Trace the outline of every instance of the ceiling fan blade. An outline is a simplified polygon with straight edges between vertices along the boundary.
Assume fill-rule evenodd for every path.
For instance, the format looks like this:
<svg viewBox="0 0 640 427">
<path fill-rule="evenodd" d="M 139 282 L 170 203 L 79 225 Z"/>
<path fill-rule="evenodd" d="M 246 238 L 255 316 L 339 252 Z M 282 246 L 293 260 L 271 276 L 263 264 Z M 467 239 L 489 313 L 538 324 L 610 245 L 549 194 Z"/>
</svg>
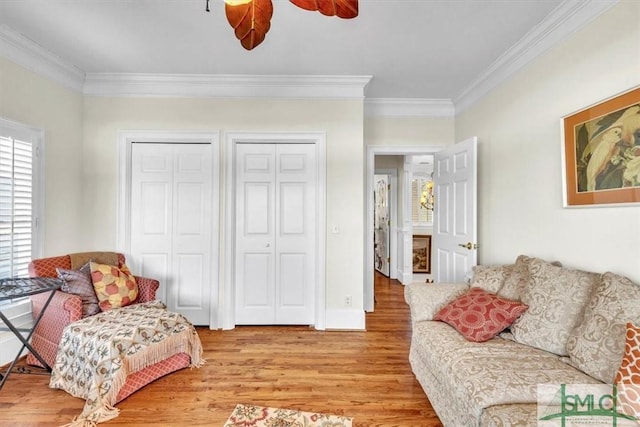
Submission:
<svg viewBox="0 0 640 427">
<path fill-rule="evenodd" d="M 264 41 L 266 34 L 270 28 L 270 23 L 273 13 L 273 6 L 271 0 L 253 0 L 248 3 L 234 6 L 225 3 L 225 10 L 228 22 L 234 28 L 235 34 L 245 49 L 251 50 Z"/>
<path fill-rule="evenodd" d="M 324 15 L 329 16 L 337 16 L 341 18 L 348 19 L 354 18 L 358 16 L 358 0 L 289 0 L 295 5 L 303 9 L 313 11 L 318 11 Z"/>
</svg>

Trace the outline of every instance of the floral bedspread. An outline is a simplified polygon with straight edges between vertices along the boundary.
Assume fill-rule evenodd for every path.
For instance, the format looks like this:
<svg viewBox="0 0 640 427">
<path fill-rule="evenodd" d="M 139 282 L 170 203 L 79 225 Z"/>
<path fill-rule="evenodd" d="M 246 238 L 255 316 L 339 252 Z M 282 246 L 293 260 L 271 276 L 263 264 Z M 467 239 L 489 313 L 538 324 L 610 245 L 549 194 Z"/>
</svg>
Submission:
<svg viewBox="0 0 640 427">
<path fill-rule="evenodd" d="M 76 397 L 87 400 L 82 414 L 77 417 L 71 425 L 85 426 L 103 422 L 118 416 L 119 410 L 114 407 L 118 393 L 126 381 L 127 376 L 179 353 L 188 353 L 191 357 L 191 367 L 198 367 L 203 363 L 201 342 L 193 325 L 182 315 L 166 310 L 166 306 L 160 301 L 152 301 L 103 312 L 69 324 L 63 332 L 50 382 L 50 387 L 64 390 Z"/>
</svg>

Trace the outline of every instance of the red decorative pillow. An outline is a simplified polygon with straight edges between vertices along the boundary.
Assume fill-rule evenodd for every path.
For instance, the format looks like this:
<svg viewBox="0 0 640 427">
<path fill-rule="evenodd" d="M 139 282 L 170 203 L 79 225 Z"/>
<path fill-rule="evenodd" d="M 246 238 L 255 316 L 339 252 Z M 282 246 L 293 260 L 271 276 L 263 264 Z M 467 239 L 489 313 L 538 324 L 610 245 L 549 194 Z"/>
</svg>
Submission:
<svg viewBox="0 0 640 427">
<path fill-rule="evenodd" d="M 618 408 L 621 413 L 637 418 L 640 417 L 640 328 L 629 322 L 626 325 L 626 333 L 625 348 L 620 368 L 617 372 L 615 379 L 615 383 L 618 388 Z"/>
<path fill-rule="evenodd" d="M 433 320 L 444 321 L 453 327 L 468 340 L 474 342 L 482 342 L 491 339 L 513 323 L 517 318 L 527 310 L 528 306 L 520 302 L 500 298 L 495 294 L 473 286 L 466 293 L 462 294 L 438 311 Z"/>
</svg>

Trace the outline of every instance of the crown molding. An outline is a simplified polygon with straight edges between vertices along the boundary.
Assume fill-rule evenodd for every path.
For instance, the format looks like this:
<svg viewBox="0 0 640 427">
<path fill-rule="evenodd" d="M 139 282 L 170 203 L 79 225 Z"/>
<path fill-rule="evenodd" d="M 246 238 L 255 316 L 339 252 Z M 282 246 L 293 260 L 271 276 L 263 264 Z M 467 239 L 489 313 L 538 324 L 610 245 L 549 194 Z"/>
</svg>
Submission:
<svg viewBox="0 0 640 427">
<path fill-rule="evenodd" d="M 0 27 L 0 57 L 6 58 L 27 69 L 45 77 L 67 88 L 78 92 L 82 92 L 84 83 L 85 73 L 80 69 L 60 58 L 38 44 L 3 24 Z"/>
<path fill-rule="evenodd" d="M 450 99 L 426 99 L 392 98 L 366 98 L 364 104 L 364 108 L 365 116 L 370 117 L 422 117 L 445 118 L 452 118 L 456 115 L 453 103 Z"/>
<path fill-rule="evenodd" d="M 371 76 L 313 76 L 291 75 L 204 75 L 182 74 L 88 73 L 85 78 L 84 95 L 110 97 L 194 97 L 207 98 L 211 97 L 224 98 L 313 98 L 364 99 L 365 88 L 372 78 Z"/>
<path fill-rule="evenodd" d="M 246 98 L 266 97 L 281 98 L 313 98 L 364 99 L 364 91 L 373 76 L 284 76 L 148 74 L 87 73 L 67 62 L 4 24 L 0 28 L 0 57 L 4 57 L 67 88 L 92 96 L 151 97 L 201 97 Z M 365 112 L 366 116 L 411 117 L 452 117 L 468 108 L 517 72 L 527 64 L 571 35 L 619 2 L 619 0 L 565 0 L 543 21 L 535 27 L 516 44 L 499 57 L 491 66 L 452 101 L 445 99 L 417 99 L 373 98 L 365 100 Z"/>
<path fill-rule="evenodd" d="M 527 64 L 564 40 L 619 2 L 619 0 L 566 0 L 553 10 L 549 16 L 525 35 L 521 40 L 505 52 L 481 75 L 454 99 L 456 113 L 460 113 L 468 108 L 498 86 L 503 83 Z"/>
</svg>

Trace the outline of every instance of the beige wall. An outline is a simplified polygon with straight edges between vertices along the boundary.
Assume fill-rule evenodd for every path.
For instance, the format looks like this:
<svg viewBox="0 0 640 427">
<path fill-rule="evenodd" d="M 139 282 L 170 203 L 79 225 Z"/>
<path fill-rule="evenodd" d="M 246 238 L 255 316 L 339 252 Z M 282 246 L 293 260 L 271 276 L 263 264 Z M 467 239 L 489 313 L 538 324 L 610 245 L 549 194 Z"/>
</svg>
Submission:
<svg viewBox="0 0 640 427">
<path fill-rule="evenodd" d="M 352 295 L 352 309 L 362 309 L 363 281 L 363 168 L 364 163 L 363 140 L 363 101 L 345 100 L 274 100 L 164 99 L 152 98 L 144 99 L 87 97 L 85 101 L 84 154 L 84 204 L 89 210 L 83 218 L 84 246 L 91 248 L 107 248 L 116 245 L 116 212 L 118 173 L 118 130 L 170 130 L 174 131 L 201 130 L 240 131 L 326 131 L 326 157 L 327 169 L 326 214 L 328 231 L 336 224 L 340 230 L 339 234 L 326 233 L 326 265 L 326 305 L 328 309 L 344 309 L 345 295 Z"/>
<path fill-rule="evenodd" d="M 364 123 L 364 139 L 366 145 L 380 146 L 443 145 L 447 145 L 453 143 L 455 130 L 454 123 L 454 118 L 404 117 L 366 117 Z"/>
<path fill-rule="evenodd" d="M 83 230 L 79 228 L 80 219 L 84 214 L 84 206 L 82 198 L 82 145 L 83 95 L 64 88 L 3 58 L 0 58 L 0 116 L 44 131 L 45 163 L 45 213 L 44 224 L 45 230 L 44 255 L 62 254 L 79 248 L 79 243 Z"/>
<path fill-rule="evenodd" d="M 479 261 L 486 264 L 513 262 L 518 254 L 523 253 L 561 261 L 567 266 L 602 272 L 611 271 L 626 275 L 640 283 L 640 207 L 562 208 L 561 137 L 560 125 L 562 117 L 640 84 L 640 2 L 622 2 L 574 35 L 566 42 L 536 60 L 513 78 L 456 118 L 456 139 L 460 140 L 475 135 L 479 136 Z"/>
<path fill-rule="evenodd" d="M 454 132 L 455 134 L 454 118 L 408 117 L 366 117 L 364 123 L 364 132 L 365 144 L 369 146 L 401 147 L 405 148 L 415 146 L 445 146 L 455 143 Z M 403 196 L 405 192 L 403 180 L 404 166 L 404 156 L 384 155 L 376 155 L 374 160 L 376 169 L 398 169 L 398 208 L 397 212 L 398 226 L 401 226 L 403 220 L 401 206 L 403 202 Z M 420 233 L 432 230 L 419 229 Z"/>
</svg>

